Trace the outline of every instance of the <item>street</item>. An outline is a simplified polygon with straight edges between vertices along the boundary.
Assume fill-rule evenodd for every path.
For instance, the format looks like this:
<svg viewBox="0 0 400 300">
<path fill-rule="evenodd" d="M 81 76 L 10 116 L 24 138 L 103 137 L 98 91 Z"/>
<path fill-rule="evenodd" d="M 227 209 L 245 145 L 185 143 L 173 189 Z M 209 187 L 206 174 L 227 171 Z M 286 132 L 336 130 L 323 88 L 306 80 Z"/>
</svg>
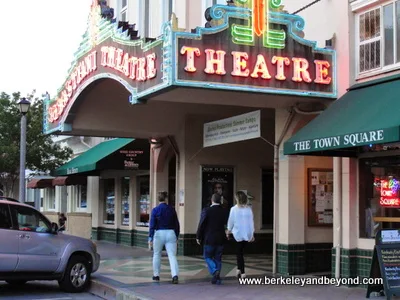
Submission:
<svg viewBox="0 0 400 300">
<path fill-rule="evenodd" d="M 89 300 L 102 299 L 89 293 L 71 294 L 62 292 L 59 288 L 57 281 L 35 281 L 29 282 L 24 285 L 20 286 L 12 286 L 3 281 L 0 281 L 0 298 L 3 300 L 10 299 L 17 300 L 21 299 L 38 300 Z"/>
</svg>

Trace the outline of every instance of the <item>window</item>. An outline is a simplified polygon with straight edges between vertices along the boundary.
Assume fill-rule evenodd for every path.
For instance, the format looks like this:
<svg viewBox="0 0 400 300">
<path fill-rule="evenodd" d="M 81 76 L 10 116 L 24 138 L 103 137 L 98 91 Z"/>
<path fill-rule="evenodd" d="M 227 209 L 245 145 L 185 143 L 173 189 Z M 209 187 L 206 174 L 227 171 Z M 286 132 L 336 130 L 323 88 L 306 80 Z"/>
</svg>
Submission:
<svg viewBox="0 0 400 300">
<path fill-rule="evenodd" d="M 78 188 L 78 195 L 77 208 L 87 208 L 87 185 L 79 185 Z"/>
<path fill-rule="evenodd" d="M 105 202 L 105 214 L 104 223 L 107 224 L 114 224 L 115 218 L 115 183 L 114 179 L 106 179 L 104 180 Z"/>
<path fill-rule="evenodd" d="M 12 229 L 12 224 L 9 212 L 9 208 L 8 205 L 4 204 L 0 204 L 0 229 Z"/>
<path fill-rule="evenodd" d="M 138 178 L 139 198 L 138 196 L 139 216 L 138 221 L 136 225 L 138 226 L 147 227 L 149 226 L 150 203 L 150 199 L 149 192 L 150 191 L 149 186 L 150 179 L 149 176 L 140 176 Z"/>
<path fill-rule="evenodd" d="M 51 233 L 51 225 L 49 221 L 43 216 L 35 210 L 31 208 L 23 206 L 11 205 L 11 213 L 16 219 L 18 223 L 18 229 L 21 231 L 26 231 L 46 233 Z"/>
<path fill-rule="evenodd" d="M 128 0 L 121 0 L 120 18 L 120 21 L 128 21 L 127 13 L 128 11 Z"/>
<path fill-rule="evenodd" d="M 121 206 L 122 212 L 122 217 L 121 219 L 122 225 L 129 225 L 129 196 L 130 182 L 130 178 L 128 177 L 124 177 L 121 182 L 122 186 L 122 197 L 121 202 L 122 200 Z"/>
<path fill-rule="evenodd" d="M 359 59 L 358 64 L 358 72 L 361 74 L 369 71 L 383 69 L 400 63 L 400 0 L 396 0 L 386 5 L 375 8 L 359 15 L 358 22 L 359 33 L 358 48 L 358 55 Z"/>
<path fill-rule="evenodd" d="M 360 238 L 374 238 L 379 229 L 394 228 L 400 229 L 400 156 L 393 156 L 359 159 L 359 218 Z"/>
</svg>

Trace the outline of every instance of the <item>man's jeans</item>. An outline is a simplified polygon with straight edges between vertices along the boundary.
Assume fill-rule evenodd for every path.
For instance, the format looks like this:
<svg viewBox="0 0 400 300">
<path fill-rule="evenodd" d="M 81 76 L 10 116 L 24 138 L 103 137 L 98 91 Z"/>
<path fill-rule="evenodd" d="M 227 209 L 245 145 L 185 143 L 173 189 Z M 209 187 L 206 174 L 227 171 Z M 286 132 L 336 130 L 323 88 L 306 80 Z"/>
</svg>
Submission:
<svg viewBox="0 0 400 300">
<path fill-rule="evenodd" d="M 208 269 L 211 275 L 214 275 L 215 271 L 221 271 L 222 263 L 222 258 L 223 246 L 204 245 L 204 258 L 207 264 L 208 268 Z"/>
<path fill-rule="evenodd" d="M 164 244 L 168 255 L 171 271 L 172 277 L 177 276 L 179 272 L 177 258 L 176 259 L 177 249 L 177 239 L 174 230 L 157 230 L 154 235 L 153 242 L 153 276 L 160 276 L 161 260 L 161 254 Z"/>
</svg>

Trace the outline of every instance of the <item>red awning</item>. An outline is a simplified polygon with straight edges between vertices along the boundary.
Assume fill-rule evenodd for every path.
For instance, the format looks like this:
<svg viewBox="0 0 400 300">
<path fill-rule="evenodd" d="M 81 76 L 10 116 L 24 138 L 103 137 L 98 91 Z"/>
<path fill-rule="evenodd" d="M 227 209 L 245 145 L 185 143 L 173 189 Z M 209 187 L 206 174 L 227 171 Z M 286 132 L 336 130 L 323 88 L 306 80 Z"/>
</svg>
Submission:
<svg viewBox="0 0 400 300">
<path fill-rule="evenodd" d="M 57 177 L 52 180 L 52 185 L 55 186 L 59 186 L 78 185 L 86 185 L 87 183 L 87 177 L 85 176 L 65 176 L 63 177 Z"/>
<path fill-rule="evenodd" d="M 27 188 L 35 189 L 39 188 L 43 188 L 52 187 L 52 178 L 44 178 L 40 179 L 36 178 L 37 179 L 33 179 L 27 184 Z"/>
</svg>

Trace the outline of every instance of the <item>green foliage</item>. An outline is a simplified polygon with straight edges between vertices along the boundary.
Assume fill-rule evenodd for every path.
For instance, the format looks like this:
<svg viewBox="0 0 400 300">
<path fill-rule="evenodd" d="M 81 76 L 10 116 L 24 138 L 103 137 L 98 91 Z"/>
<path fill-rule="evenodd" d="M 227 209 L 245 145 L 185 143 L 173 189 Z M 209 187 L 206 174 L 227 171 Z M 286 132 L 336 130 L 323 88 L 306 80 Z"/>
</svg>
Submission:
<svg viewBox="0 0 400 300">
<path fill-rule="evenodd" d="M 42 100 L 34 97 L 34 92 L 27 98 L 32 102 L 27 116 L 26 159 L 26 168 L 38 173 L 48 173 L 56 169 L 70 159 L 73 151 L 69 148 L 62 148 L 59 144 L 55 144 L 52 140 L 51 135 L 43 135 L 43 113 L 44 105 Z M 20 125 L 21 117 L 17 103 L 20 99 L 20 93 L 15 93 L 9 95 L 4 92 L 0 94 L 0 185 L 7 190 L 9 195 L 11 195 L 15 182 L 19 175 L 20 147 Z"/>
</svg>

